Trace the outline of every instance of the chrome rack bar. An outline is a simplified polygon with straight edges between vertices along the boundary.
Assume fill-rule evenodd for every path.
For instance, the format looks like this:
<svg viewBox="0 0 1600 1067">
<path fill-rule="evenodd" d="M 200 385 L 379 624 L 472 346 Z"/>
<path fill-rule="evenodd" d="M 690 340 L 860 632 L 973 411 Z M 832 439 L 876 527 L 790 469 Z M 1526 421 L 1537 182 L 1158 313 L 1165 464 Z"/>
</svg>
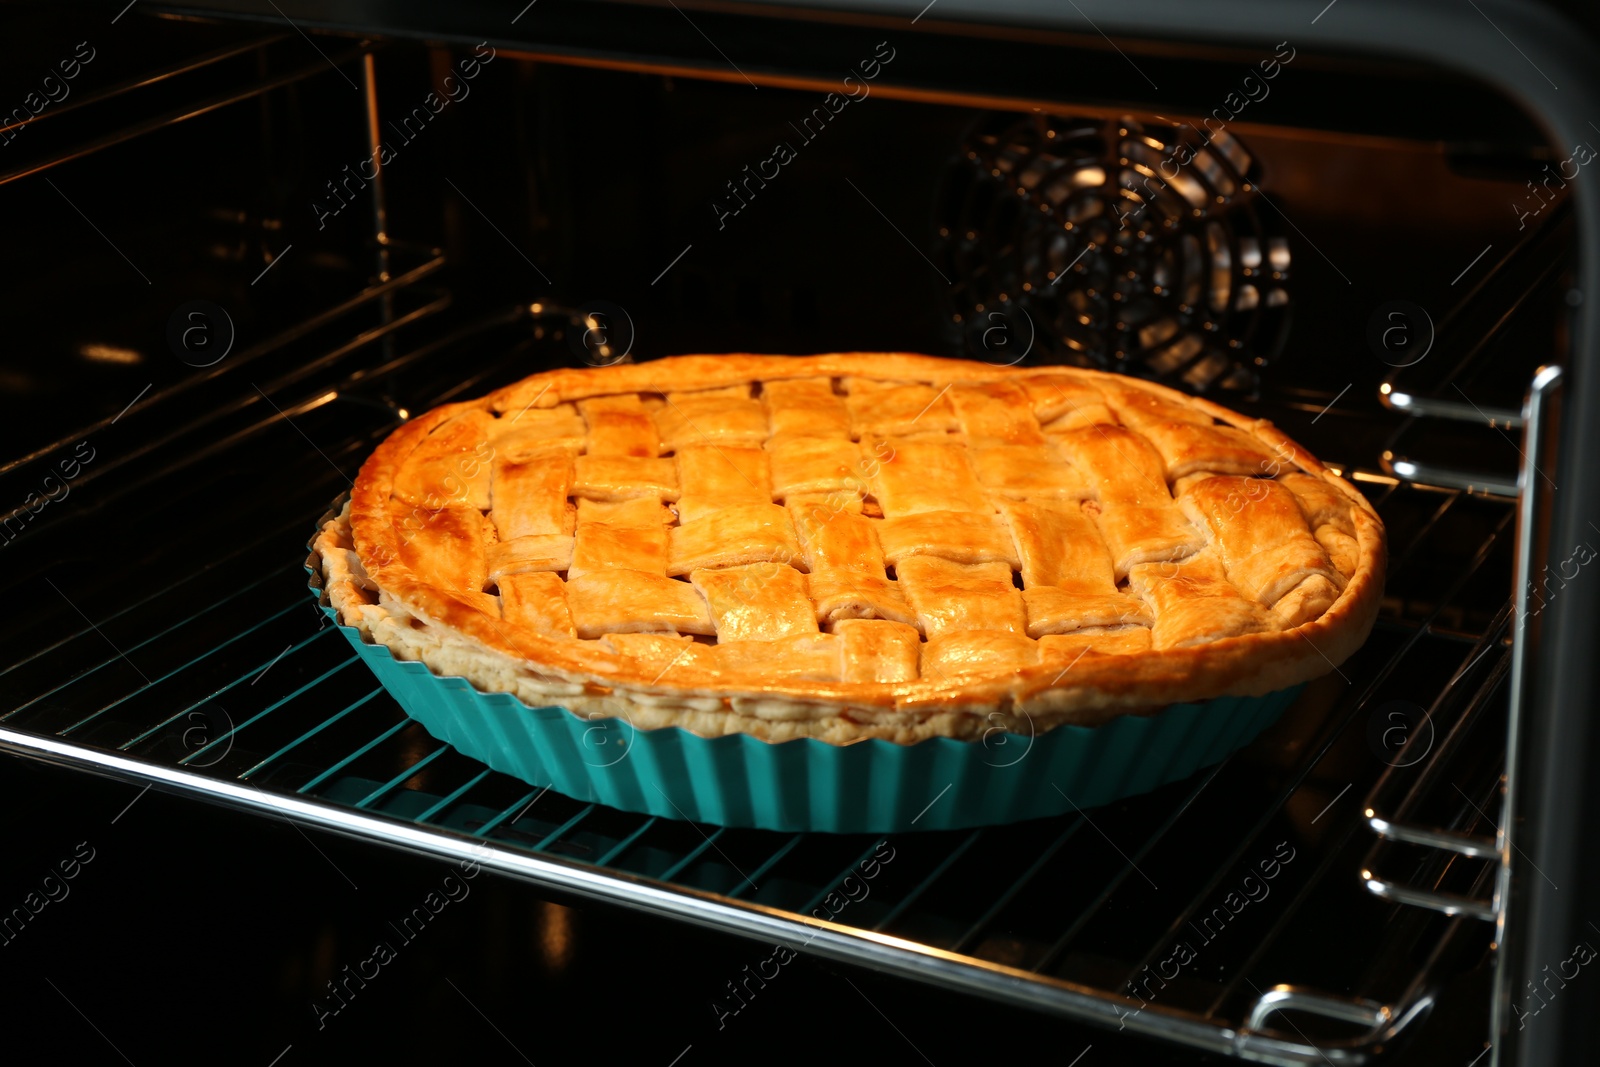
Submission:
<svg viewBox="0 0 1600 1067">
<path fill-rule="evenodd" d="M 1279 984 L 1260 996 L 1249 1014 L 1247 1025 L 1249 1030 L 1259 1031 L 1265 1028 L 1266 1020 L 1276 1013 L 1288 1010 L 1302 1011 L 1341 1021 L 1354 1023 L 1376 1028 L 1392 1020 L 1394 1016 L 1389 1006 L 1374 1001 L 1333 996 L 1285 984 Z"/>
<path fill-rule="evenodd" d="M 1400 823 L 1392 823 L 1374 815 L 1368 815 L 1369 826 L 1382 837 L 1388 840 L 1443 849 L 1469 858 L 1494 858 L 1497 854 L 1492 839 L 1483 836 L 1462 834 L 1452 831 L 1419 828 Z"/>
<path fill-rule="evenodd" d="M 137 651 L 202 616 L 253 590 L 278 576 L 292 569 L 288 564 L 253 579 L 230 592 L 215 604 L 208 605 L 198 613 L 171 624 L 131 645 L 125 646 L 125 652 Z M 119 655 L 103 655 L 67 680 L 13 708 L 0 713 L 0 722 L 7 721 L 40 703 L 57 692 L 62 688 L 112 664 L 119 662 Z M 78 631 L 73 638 L 80 637 L 91 631 Z"/>
<path fill-rule="evenodd" d="M 297 383 L 364 346 L 380 340 L 393 332 L 437 314 L 451 305 L 452 298 L 445 294 L 387 323 L 364 331 L 320 356 L 301 364 L 276 378 L 261 384 L 260 389 L 269 396 L 285 386 Z M 75 486 L 87 485 L 161 448 L 202 427 L 260 404 L 260 396 L 253 394 L 244 394 L 205 410 L 203 414 L 169 431 L 156 431 L 135 447 L 88 470 L 74 482 Z M 201 454 L 195 453 L 157 473 L 118 482 L 114 490 L 102 498 L 102 504 L 140 488 L 151 480 L 203 458 Z M 213 443 L 213 449 L 228 447 L 276 423 L 283 415 L 276 411 Z M 295 402 L 282 410 L 292 415 L 319 405 L 319 399 Z M 369 376 L 356 372 L 331 388 L 334 393 L 353 382 Z M 363 291 L 363 299 L 382 289 L 396 285 L 402 280 L 398 278 L 383 286 Z M 443 260 L 436 260 L 410 273 L 414 275 L 433 270 Z M 23 509 L 19 507 L 0 516 L 0 521 L 18 514 Z M 159 400 L 175 391 L 170 390 L 151 400 Z M 135 411 L 149 405 L 147 401 L 135 407 Z M 41 527 L 35 526 L 27 532 L 34 533 Z"/>
<path fill-rule="evenodd" d="M 1291 1010 L 1319 1015 L 1331 1020 L 1367 1026 L 1368 1041 L 1381 1032 L 1396 1033 L 1417 1015 L 1418 996 L 1430 982 L 1427 971 L 1402 994 L 1385 1003 L 1363 996 L 1323 992 L 1312 988 L 1280 983 L 1259 995 L 1247 1017 L 1246 1030 L 1259 1031 L 1265 1028 L 1265 1020 L 1278 1011 Z M 1317 869 L 1282 910 L 1271 928 L 1261 936 L 1260 943 L 1213 999 L 1206 1011 L 1206 1017 L 1213 1017 L 1261 962 L 1263 957 L 1323 883 L 1329 871 L 1338 867 L 1347 845 L 1358 829 L 1358 824 L 1348 822 L 1339 833 L 1339 843 L 1331 845 Z M 1454 927 L 1438 940 L 1433 957 L 1437 957 L 1454 932 Z"/>
<path fill-rule="evenodd" d="M 111 133 L 85 141 L 45 159 L 0 173 L 0 186 L 98 152 L 163 128 L 192 119 L 284 86 L 327 71 L 328 63 L 318 61 L 266 79 L 243 88 L 217 93 L 198 102 L 174 109 L 144 121 L 121 127 Z M 366 53 L 371 46 L 364 41 L 335 55 L 331 61 L 335 66 Z"/>
<path fill-rule="evenodd" d="M 1530 603 L 1535 567 L 1536 533 L 1541 511 L 1546 507 L 1546 480 L 1540 464 L 1547 461 L 1547 421 L 1551 416 L 1551 406 L 1564 381 L 1560 366 L 1545 366 L 1535 374 L 1524 405 L 1525 426 L 1521 478 L 1525 490 L 1519 502 L 1517 548 L 1515 570 L 1515 608 L 1518 632 L 1512 646 L 1503 805 L 1496 840 L 1500 861 L 1494 888 L 1495 918 L 1495 943 L 1501 955 L 1494 970 L 1489 1035 L 1494 1044 L 1489 1067 L 1498 1067 L 1503 1061 L 1499 1036 L 1510 1031 L 1507 1013 L 1511 1008 L 1512 968 L 1506 965 L 1507 909 L 1504 905 L 1511 890 L 1513 848 L 1512 827 L 1517 815 L 1517 769 L 1520 756 L 1523 714 L 1528 692 L 1529 647 L 1523 628 L 1530 615 Z"/>
<path fill-rule="evenodd" d="M 1137 868 L 1136 864 L 1161 842 L 1171 829 L 1231 760 L 1231 756 L 1206 773 L 1188 794 L 1152 832 L 1112 879 L 1106 882 L 1094 900 L 1052 944 L 1041 958 L 1031 965 L 1030 970 L 1039 973 L 1048 973 L 1059 962 L 1069 946 L 1090 923 L 1104 905 Z"/>
<path fill-rule="evenodd" d="M 1518 495 L 1518 482 L 1492 473 L 1463 471 L 1401 457 L 1386 449 L 1380 457 L 1380 464 L 1384 472 L 1411 483 L 1461 490 L 1469 494 L 1512 500 Z"/>
<path fill-rule="evenodd" d="M 368 159 L 372 168 L 372 222 L 375 247 L 375 281 L 380 284 L 389 280 L 391 275 L 391 260 L 385 175 L 381 160 L 378 91 L 375 57 L 369 52 L 362 57 L 364 114 Z M 383 324 L 391 322 L 394 316 L 394 299 L 392 294 L 386 294 L 378 301 Z M 384 337 L 382 343 L 385 359 L 394 358 L 394 338 L 391 334 Z"/>
<path fill-rule="evenodd" d="M 1381 899 L 1437 912 L 1449 916 L 1464 916 L 1490 922 L 1496 919 L 1496 903 L 1488 897 L 1454 892 L 1439 888 L 1458 861 L 1458 857 L 1484 858 L 1464 853 L 1462 849 L 1445 847 L 1428 854 L 1423 864 L 1434 884 L 1427 888 L 1382 877 L 1374 872 L 1376 857 L 1393 844 L 1380 840 L 1369 852 L 1360 876 L 1368 891 Z M 1498 777 L 1475 799 L 1462 793 L 1465 804 L 1455 818 L 1468 827 L 1492 821 L 1485 809 L 1493 805 L 1493 795 L 1501 787 Z M 1475 884 L 1485 884 L 1487 872 L 1495 868 L 1485 864 Z M 1481 836 L 1462 833 L 1459 838 L 1478 843 Z"/>
<path fill-rule="evenodd" d="M 1396 903 L 1426 908 L 1448 916 L 1462 915 L 1493 922 L 1496 918 L 1496 909 L 1492 903 L 1463 895 L 1437 890 L 1420 889 L 1376 877 L 1369 871 L 1363 871 L 1367 888 L 1375 896 Z"/>
<path fill-rule="evenodd" d="M 168 398 L 190 390 L 302 338 L 392 291 L 411 285 L 439 271 L 445 264 L 444 257 L 435 250 L 429 260 L 387 282 L 368 287 L 235 354 L 206 373 L 186 376 L 159 392 L 145 397 L 114 419 L 110 417 L 77 430 L 71 435 L 41 447 L 23 456 L 0 464 L 1 476 L 110 426 L 117 419 L 138 414 Z M 331 357 L 324 356 L 296 367 L 296 372 L 290 379 L 280 379 L 279 384 L 297 379 L 327 363 Z M 186 431 L 209 420 L 201 420 L 181 428 Z"/>
<path fill-rule="evenodd" d="M 1391 809 L 1388 804 L 1388 792 L 1400 763 L 1386 771 L 1369 795 L 1363 814 L 1366 824 L 1381 840 L 1374 844 L 1363 861 L 1360 876 L 1368 891 L 1383 899 L 1438 911 L 1447 915 L 1467 915 L 1488 921 L 1494 921 L 1497 908 L 1492 900 L 1477 899 L 1435 889 L 1421 889 L 1375 873 L 1385 852 L 1394 842 L 1425 847 L 1468 858 L 1494 859 L 1498 854 L 1493 838 L 1444 827 L 1417 826 L 1402 821 L 1415 809 L 1421 798 L 1434 786 L 1501 687 L 1509 671 L 1510 656 L 1498 659 L 1450 730 L 1399 802 Z M 1438 712 L 1457 680 L 1469 672 L 1484 655 L 1477 650 L 1430 709 L 1429 717 Z M 1500 624 L 1487 635 L 1485 641 L 1497 643 L 1507 614 L 1504 610 L 1496 617 Z M 1423 735 L 1415 732 L 1400 754 L 1402 758 Z M 1473 812 L 1482 813 L 1482 809 L 1468 798 Z"/>
<path fill-rule="evenodd" d="M 1373 1047 L 1391 1040 L 1421 1015 L 1431 1010 L 1437 997 L 1436 968 L 1465 920 L 1456 917 L 1434 944 L 1416 977 L 1390 1004 L 1381 1004 L 1368 998 L 1324 994 L 1293 985 L 1279 984 L 1261 995 L 1252 1007 L 1243 1034 L 1264 1030 L 1272 1015 L 1285 1011 L 1298 1011 L 1337 1021 L 1369 1026 L 1367 1032 L 1355 1042 L 1358 1047 Z M 1486 868 L 1469 888 L 1474 891 L 1485 887 L 1491 870 Z"/>
<path fill-rule="evenodd" d="M 272 45 L 288 39 L 289 34 L 273 34 L 217 48 L 84 95 L 68 103 L 53 106 L 38 114 L 17 122 L 0 124 L 0 134 L 66 115 L 106 99 L 114 98 L 137 89 L 147 87 Z"/>
<path fill-rule="evenodd" d="M 1496 407 L 1483 408 L 1468 402 L 1418 397 L 1392 387 L 1392 381 L 1382 383 L 1391 387 L 1389 392 L 1380 392 L 1383 401 L 1393 409 L 1415 416 L 1444 418 L 1459 421 L 1485 424 L 1491 427 L 1511 429 L 1520 428 L 1522 424 L 1520 413 Z"/>
<path fill-rule="evenodd" d="M 1054 841 L 1043 849 L 1035 860 L 991 905 L 961 936 L 948 950 L 953 952 L 968 954 L 978 938 L 1055 855 L 1084 825 L 1085 819 L 1081 816 L 1071 822 Z"/>
<path fill-rule="evenodd" d="M 1488 857 L 1495 854 L 1493 843 L 1487 839 L 1467 841 L 1457 834 L 1414 826 L 1404 823 L 1423 795 L 1432 787 L 1464 739 L 1477 724 L 1489 700 L 1509 669 L 1509 658 L 1503 656 L 1491 661 L 1489 673 L 1473 694 L 1467 706 L 1399 799 L 1390 798 L 1394 784 L 1400 780 L 1399 771 L 1413 766 L 1423 758 L 1406 762 L 1406 754 L 1424 735 L 1415 733 L 1370 791 L 1363 809 L 1370 828 L 1382 838 L 1451 849 L 1463 855 Z M 1469 650 L 1464 663 L 1441 691 L 1426 714 L 1430 724 L 1458 691 L 1455 687 L 1483 662 L 1490 651 L 1503 642 L 1511 614 L 1509 600 L 1496 615 L 1482 639 Z"/>
<path fill-rule="evenodd" d="M 1481 368 L 1485 354 L 1538 290 L 1562 265 L 1562 257 L 1551 247 L 1569 240 L 1571 212 L 1564 203 L 1548 223 L 1530 230 L 1451 307 L 1437 325 L 1436 335 L 1463 328 L 1460 321 L 1486 306 L 1500 309 L 1493 321 L 1476 330 L 1470 344 L 1432 394 L 1408 380 L 1416 377 L 1418 362 L 1391 371 L 1379 387 L 1379 399 L 1386 407 L 1415 417 L 1448 419 L 1513 430 L 1523 427 L 1523 413 L 1519 408 L 1475 405 L 1462 394 L 1460 399 L 1436 394 L 1440 385 L 1456 383 L 1461 376 Z M 1520 284 L 1502 284 L 1528 260 L 1536 266 L 1521 277 Z M 1490 292 L 1499 285 L 1501 292 Z"/>
<path fill-rule="evenodd" d="M 231 547 L 222 557 L 173 578 L 170 584 L 156 589 L 99 620 L 100 625 L 119 618 L 164 596 L 174 588 L 194 581 L 210 572 L 219 565 L 230 561 L 287 531 L 300 523 L 296 520 L 264 531 L 258 538 Z M 77 630 L 40 649 L 30 652 L 21 659 L 0 667 L 0 677 L 93 632 L 93 625 L 86 625 L 81 629 Z M 230 596 L 237 594 L 265 579 L 259 578 L 235 590 Z M 21 708 L 16 708 L 6 712 L 0 712 L 0 722 L 8 718 Z"/>
<path fill-rule="evenodd" d="M 1460 492 L 1451 491 L 1444 494 L 1442 501 L 1411 540 L 1410 544 L 1398 555 L 1391 555 L 1388 564 L 1388 573 L 1393 574 L 1400 572 L 1425 542 L 1428 536 L 1445 516 L 1456 507 L 1463 496 Z M 1396 484 L 1409 484 L 1397 482 Z"/>
<path fill-rule="evenodd" d="M 972 830 L 962 842 L 948 852 L 935 868 L 910 889 L 871 930 L 881 932 L 888 928 L 930 888 L 978 841 L 985 831 L 986 827 L 979 827 Z"/>
</svg>

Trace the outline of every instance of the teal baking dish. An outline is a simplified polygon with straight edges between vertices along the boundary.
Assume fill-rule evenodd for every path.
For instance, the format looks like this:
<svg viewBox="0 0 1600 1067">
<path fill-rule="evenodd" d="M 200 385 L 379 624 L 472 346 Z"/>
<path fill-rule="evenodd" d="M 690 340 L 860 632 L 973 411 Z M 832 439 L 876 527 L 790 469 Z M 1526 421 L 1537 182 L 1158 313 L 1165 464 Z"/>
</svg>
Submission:
<svg viewBox="0 0 1600 1067">
<path fill-rule="evenodd" d="M 631 812 L 731 827 L 839 833 L 882 833 L 953 829 L 1013 822 L 1099 806 L 1186 778 L 1247 744 L 1282 715 L 1298 696 L 1303 684 L 1259 697 L 1223 697 L 1199 703 L 1173 705 L 1151 715 L 1124 715 L 1096 727 L 1060 726 L 1028 736 L 998 730 L 976 742 L 934 737 L 907 746 L 874 738 L 842 746 L 811 739 L 770 742 L 740 733 L 706 738 L 677 727 L 637 729 L 623 717 L 584 717 L 557 706 L 531 707 L 510 694 L 481 692 L 461 677 L 438 676 L 421 662 L 401 660 L 340 621 L 324 594 L 314 555 L 307 562 L 311 593 L 401 708 L 435 737 L 490 768 L 567 796 Z"/>
</svg>

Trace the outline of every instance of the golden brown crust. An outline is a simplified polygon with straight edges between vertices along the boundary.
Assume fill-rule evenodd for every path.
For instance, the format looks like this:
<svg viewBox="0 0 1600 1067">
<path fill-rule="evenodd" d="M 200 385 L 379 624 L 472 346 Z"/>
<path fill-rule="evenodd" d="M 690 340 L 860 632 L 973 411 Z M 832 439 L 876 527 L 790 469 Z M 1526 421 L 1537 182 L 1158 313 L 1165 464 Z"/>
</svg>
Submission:
<svg viewBox="0 0 1600 1067">
<path fill-rule="evenodd" d="M 859 735 L 904 738 L 937 721 L 941 733 L 964 737 L 963 716 L 981 718 L 990 711 L 1031 716 L 1039 723 L 1098 722 L 1116 714 L 1224 695 L 1260 695 L 1319 676 L 1355 652 L 1370 631 L 1381 595 L 1385 557 L 1384 529 L 1367 499 L 1270 424 L 1164 387 L 1108 374 L 1068 368 L 998 368 L 978 363 L 894 353 L 796 357 L 741 355 L 691 356 L 597 369 L 551 371 L 533 376 L 476 401 L 446 405 L 409 422 L 390 436 L 364 464 L 352 493 L 348 519 L 356 555 L 371 583 L 409 614 L 568 691 L 720 711 L 724 730 L 773 719 L 761 709 L 782 708 L 788 719 L 862 723 Z M 430 509 L 418 507 L 415 519 L 392 512 L 413 507 L 392 502 L 397 477 L 410 454 L 442 423 L 470 411 L 515 413 L 621 393 L 674 394 L 681 389 L 706 390 L 756 381 L 861 377 L 889 383 L 1027 382 L 1027 395 L 1038 396 L 1058 381 L 1071 396 L 1082 386 L 1101 387 L 1114 411 L 1122 397 L 1165 411 L 1170 404 L 1243 430 L 1281 460 L 1283 469 L 1315 475 L 1348 500 L 1358 553 L 1355 569 L 1326 612 L 1298 626 L 1132 656 L 1089 653 L 1066 661 L 1049 651 L 1064 643 L 1041 644 L 1036 664 L 997 649 L 1012 645 L 997 638 L 958 675 L 894 682 L 845 682 L 774 676 L 758 667 L 738 672 L 691 654 L 662 671 L 643 657 L 619 654 L 608 641 L 575 639 L 559 632 L 537 633 L 486 612 L 480 590 L 440 588 L 415 574 L 403 548 L 408 521 L 425 525 Z M 731 405 L 710 396 L 683 418 L 692 430 L 695 413 Z M 1000 666 L 986 673 L 981 666 L 986 657 Z"/>
</svg>

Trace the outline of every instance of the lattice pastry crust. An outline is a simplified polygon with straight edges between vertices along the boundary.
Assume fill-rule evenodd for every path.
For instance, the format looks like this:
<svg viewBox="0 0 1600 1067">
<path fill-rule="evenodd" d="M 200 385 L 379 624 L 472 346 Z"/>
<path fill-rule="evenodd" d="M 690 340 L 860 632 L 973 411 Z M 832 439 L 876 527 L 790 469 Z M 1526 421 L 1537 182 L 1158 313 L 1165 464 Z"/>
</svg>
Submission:
<svg viewBox="0 0 1600 1067">
<path fill-rule="evenodd" d="M 1327 672 L 1363 643 L 1379 606 L 1385 554 L 1383 526 L 1365 498 L 1272 426 L 1157 385 L 1071 368 L 1006 368 L 899 353 L 801 357 L 722 355 L 538 374 L 474 402 L 447 404 L 397 429 L 364 464 L 346 510 L 316 541 L 332 603 L 372 641 L 492 692 L 711 735 L 742 731 L 775 741 L 805 735 L 843 744 L 864 738 L 977 737 L 999 724 L 1024 732 L 1223 695 L 1261 695 Z"/>
</svg>

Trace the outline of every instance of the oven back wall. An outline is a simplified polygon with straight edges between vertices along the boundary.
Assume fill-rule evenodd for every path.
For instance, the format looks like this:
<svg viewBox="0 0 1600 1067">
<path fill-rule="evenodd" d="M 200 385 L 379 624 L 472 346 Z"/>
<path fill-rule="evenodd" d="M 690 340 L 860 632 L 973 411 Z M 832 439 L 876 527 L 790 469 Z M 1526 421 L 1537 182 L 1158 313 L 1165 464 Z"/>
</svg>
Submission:
<svg viewBox="0 0 1600 1067">
<path fill-rule="evenodd" d="M 0 133 L 0 304 L 8 330 L 0 351 L 0 454 L 7 462 L 120 412 L 147 384 L 155 394 L 205 371 L 175 357 L 167 332 L 174 314 L 189 301 L 206 300 L 225 309 L 236 332 L 235 354 L 321 308 L 331 295 L 358 291 L 372 271 L 370 215 L 320 230 L 309 208 L 328 160 L 360 160 L 364 134 L 360 94 L 299 39 L 246 26 L 175 23 L 130 16 L 113 25 L 72 18 L 48 6 L 7 4 L 0 46 L 0 117 L 11 128 Z M 359 80 L 358 43 L 336 39 L 323 47 Z M 287 248 L 292 259 L 262 276 Z"/>
<path fill-rule="evenodd" d="M 603 300 L 628 312 L 640 358 L 695 351 L 911 350 L 991 358 L 952 324 L 951 265 L 940 252 L 941 181 L 987 114 L 977 109 L 891 99 L 853 78 L 861 97 L 849 102 L 842 76 L 831 119 L 825 93 L 540 64 L 499 55 L 472 84 L 472 95 L 444 111 L 452 126 L 407 145 L 389 172 L 392 231 L 441 241 L 473 279 L 471 291 L 515 302 L 550 296 L 570 304 Z M 1293 324 L 1278 381 L 1337 391 L 1353 381 L 1370 396 L 1388 367 L 1373 356 L 1365 337 L 1370 315 L 1390 300 L 1405 299 L 1442 313 L 1460 293 L 1452 282 L 1489 241 L 1506 248 L 1520 236 L 1513 205 L 1547 153 L 1508 154 L 1488 128 L 1471 141 L 1417 141 L 1241 124 L 1231 128 L 1259 159 L 1271 223 L 1290 242 Z M 387 114 L 403 114 L 470 49 L 424 61 L 397 51 L 378 58 Z M 1009 252 L 1006 233 L 988 235 L 997 253 Z M 1057 360 L 1041 345 L 1030 357 L 1039 363 Z"/>
</svg>

